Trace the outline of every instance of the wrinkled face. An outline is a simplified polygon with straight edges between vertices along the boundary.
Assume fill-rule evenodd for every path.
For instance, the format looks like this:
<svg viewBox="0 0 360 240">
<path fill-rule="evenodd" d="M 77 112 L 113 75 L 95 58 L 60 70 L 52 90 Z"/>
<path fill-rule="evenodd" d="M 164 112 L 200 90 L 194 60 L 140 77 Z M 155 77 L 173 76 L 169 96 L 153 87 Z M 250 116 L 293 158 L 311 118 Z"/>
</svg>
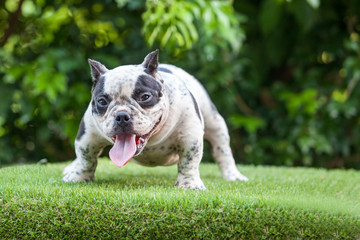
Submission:
<svg viewBox="0 0 360 240">
<path fill-rule="evenodd" d="M 157 50 L 147 55 L 143 63 L 139 65 L 130 65 L 122 66 L 109 70 L 99 62 L 89 59 L 92 77 L 94 82 L 92 93 L 91 105 L 93 118 L 98 129 L 108 140 L 113 141 L 114 145 L 109 153 L 111 159 L 117 166 L 122 167 L 134 156 L 140 154 L 150 137 L 158 131 L 161 127 L 161 121 L 164 113 L 167 106 L 162 93 L 163 88 L 162 81 L 157 73 L 158 61 L 158 52 Z"/>
<path fill-rule="evenodd" d="M 108 137 L 115 141 L 117 136 L 125 133 L 130 134 L 134 134 L 137 147 L 137 154 L 141 151 L 145 143 L 156 128 L 160 120 L 165 107 L 162 101 L 162 86 L 161 82 L 151 75 L 146 73 L 142 65 L 130 65 L 128 66 L 122 66 L 106 72 L 101 76 L 93 88 L 92 104 L 92 114 L 102 132 Z"/>
<path fill-rule="evenodd" d="M 140 154 L 150 137 L 158 131 L 161 126 L 161 121 L 166 108 L 166 102 L 163 97 L 162 90 L 163 90 L 162 81 L 157 73 L 158 61 L 158 49 L 148 54 L 145 58 L 143 63 L 139 65 L 130 65 L 122 66 L 109 70 L 99 62 L 89 59 L 91 73 L 94 83 L 92 91 L 92 98 L 91 103 L 93 119 L 94 119 L 97 127 L 104 136 L 109 140 L 115 143 L 109 153 L 111 159 L 117 166 L 122 167 L 134 156 Z"/>
<path fill-rule="evenodd" d="M 161 102 L 162 92 L 162 84 L 152 76 L 144 72 L 139 74 L 141 71 L 141 66 L 122 66 L 107 72 L 102 76 L 94 87 L 92 99 L 92 112 L 94 117 L 97 121 L 102 130 L 108 137 L 112 137 L 119 133 L 124 132 L 133 133 L 140 136 L 147 134 L 160 117 L 163 110 Z"/>
</svg>

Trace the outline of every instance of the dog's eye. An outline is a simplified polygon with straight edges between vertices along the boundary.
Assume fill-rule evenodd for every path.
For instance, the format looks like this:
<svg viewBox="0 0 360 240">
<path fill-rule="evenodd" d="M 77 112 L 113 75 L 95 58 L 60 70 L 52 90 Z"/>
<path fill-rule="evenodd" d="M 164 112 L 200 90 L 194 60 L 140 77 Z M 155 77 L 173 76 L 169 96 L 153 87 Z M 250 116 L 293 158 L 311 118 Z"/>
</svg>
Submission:
<svg viewBox="0 0 360 240">
<path fill-rule="evenodd" d="M 99 100 L 97 101 L 99 105 L 104 106 L 108 105 L 107 104 L 107 103 L 106 99 L 102 98 L 99 98 L 101 99 L 97 99 Z"/>
<path fill-rule="evenodd" d="M 140 95 L 139 100 L 141 102 L 145 102 L 151 99 L 152 95 L 148 93 L 142 93 L 144 94 Z"/>
</svg>

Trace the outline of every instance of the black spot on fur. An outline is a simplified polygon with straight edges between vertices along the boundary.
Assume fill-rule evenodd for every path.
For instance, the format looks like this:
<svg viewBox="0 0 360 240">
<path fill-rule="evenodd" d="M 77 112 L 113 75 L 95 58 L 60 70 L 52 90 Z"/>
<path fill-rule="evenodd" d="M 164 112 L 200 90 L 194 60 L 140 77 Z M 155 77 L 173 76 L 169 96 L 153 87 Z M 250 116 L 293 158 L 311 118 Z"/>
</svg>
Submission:
<svg viewBox="0 0 360 240">
<path fill-rule="evenodd" d="M 195 109 L 196 112 L 200 120 L 201 120 L 201 116 L 200 111 L 198 105 L 198 104 L 195 99 L 192 93 L 189 91 L 192 98 Z"/>
<path fill-rule="evenodd" d="M 85 124 L 83 119 L 83 117 L 80 123 L 80 124 L 76 138 L 76 140 L 80 140 L 83 135 L 84 135 L 85 131 Z"/>
<path fill-rule="evenodd" d="M 108 104 L 111 100 L 109 96 L 104 93 L 104 85 L 105 79 L 102 75 L 97 82 L 93 87 L 92 92 L 92 103 L 91 101 L 92 107 L 92 113 L 96 115 L 100 116 L 104 115 L 107 109 L 108 105 L 102 105 L 98 103 L 98 102 L 100 98 L 104 98 Z"/>
<path fill-rule="evenodd" d="M 148 75 L 140 75 L 137 80 L 136 85 L 135 83 L 135 88 L 132 94 L 132 98 L 138 102 L 141 107 L 145 109 L 148 108 L 152 107 L 157 104 L 162 96 L 161 92 L 162 88 L 159 82 L 154 78 Z M 144 101 L 141 97 L 145 95 L 143 94 L 149 95 L 149 98 Z"/>
<path fill-rule="evenodd" d="M 94 83 L 92 88 L 92 92 L 93 96 L 95 95 L 99 95 L 99 94 L 104 92 L 104 86 L 105 78 L 104 76 L 100 76 L 98 80 L 95 82 Z"/>
<path fill-rule="evenodd" d="M 162 67 L 158 68 L 159 71 L 168 73 L 172 74 L 172 71 L 166 68 Z"/>
</svg>

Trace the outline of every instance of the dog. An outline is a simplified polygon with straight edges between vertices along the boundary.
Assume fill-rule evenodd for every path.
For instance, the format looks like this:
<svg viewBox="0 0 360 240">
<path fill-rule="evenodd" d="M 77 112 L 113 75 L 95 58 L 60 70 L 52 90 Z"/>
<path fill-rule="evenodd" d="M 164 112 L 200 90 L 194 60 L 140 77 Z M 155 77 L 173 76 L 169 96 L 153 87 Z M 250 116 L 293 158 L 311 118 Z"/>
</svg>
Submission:
<svg viewBox="0 0 360 240">
<path fill-rule="evenodd" d="M 159 64 L 158 59 L 159 51 L 155 50 L 147 55 L 142 63 L 138 65 L 125 65 L 109 70 L 100 62 L 89 59 L 89 63 L 93 82 L 91 101 L 81 121 L 75 143 L 76 159 L 64 169 L 63 182 L 72 182 L 93 181 L 97 163 L 97 157 L 107 145 L 113 145 L 109 153 L 110 158 L 115 165 L 122 167 L 127 164 L 130 159 L 139 164 L 147 166 L 165 166 L 177 164 L 178 172 L 175 186 L 185 189 L 206 189 L 200 177 L 199 166 L 203 153 L 203 142 L 204 138 L 209 141 L 212 146 L 212 153 L 221 171 L 223 178 L 230 181 L 239 180 L 248 182 L 248 178 L 241 174 L 236 167 L 229 143 L 230 139 L 225 121 L 219 113 L 201 84 L 192 76 L 180 68 L 166 64 Z"/>
</svg>

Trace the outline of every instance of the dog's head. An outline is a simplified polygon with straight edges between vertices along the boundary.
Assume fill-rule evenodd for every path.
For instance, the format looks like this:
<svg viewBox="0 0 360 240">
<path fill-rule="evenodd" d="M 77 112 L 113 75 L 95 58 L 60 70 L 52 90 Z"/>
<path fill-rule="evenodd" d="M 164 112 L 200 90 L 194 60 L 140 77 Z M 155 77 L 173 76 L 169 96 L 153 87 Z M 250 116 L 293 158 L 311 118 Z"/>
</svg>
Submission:
<svg viewBox="0 0 360 240">
<path fill-rule="evenodd" d="M 109 154 L 111 159 L 117 166 L 122 167 L 134 156 L 140 154 L 150 137 L 158 131 L 164 114 L 167 108 L 167 104 L 163 95 L 163 81 L 157 71 L 158 65 L 158 50 L 147 55 L 141 65 L 130 65 L 120 66 L 109 71 L 102 63 L 93 60 L 89 60 L 93 82 L 91 106 L 93 118 L 100 132 L 109 140 L 115 142 Z"/>
</svg>

